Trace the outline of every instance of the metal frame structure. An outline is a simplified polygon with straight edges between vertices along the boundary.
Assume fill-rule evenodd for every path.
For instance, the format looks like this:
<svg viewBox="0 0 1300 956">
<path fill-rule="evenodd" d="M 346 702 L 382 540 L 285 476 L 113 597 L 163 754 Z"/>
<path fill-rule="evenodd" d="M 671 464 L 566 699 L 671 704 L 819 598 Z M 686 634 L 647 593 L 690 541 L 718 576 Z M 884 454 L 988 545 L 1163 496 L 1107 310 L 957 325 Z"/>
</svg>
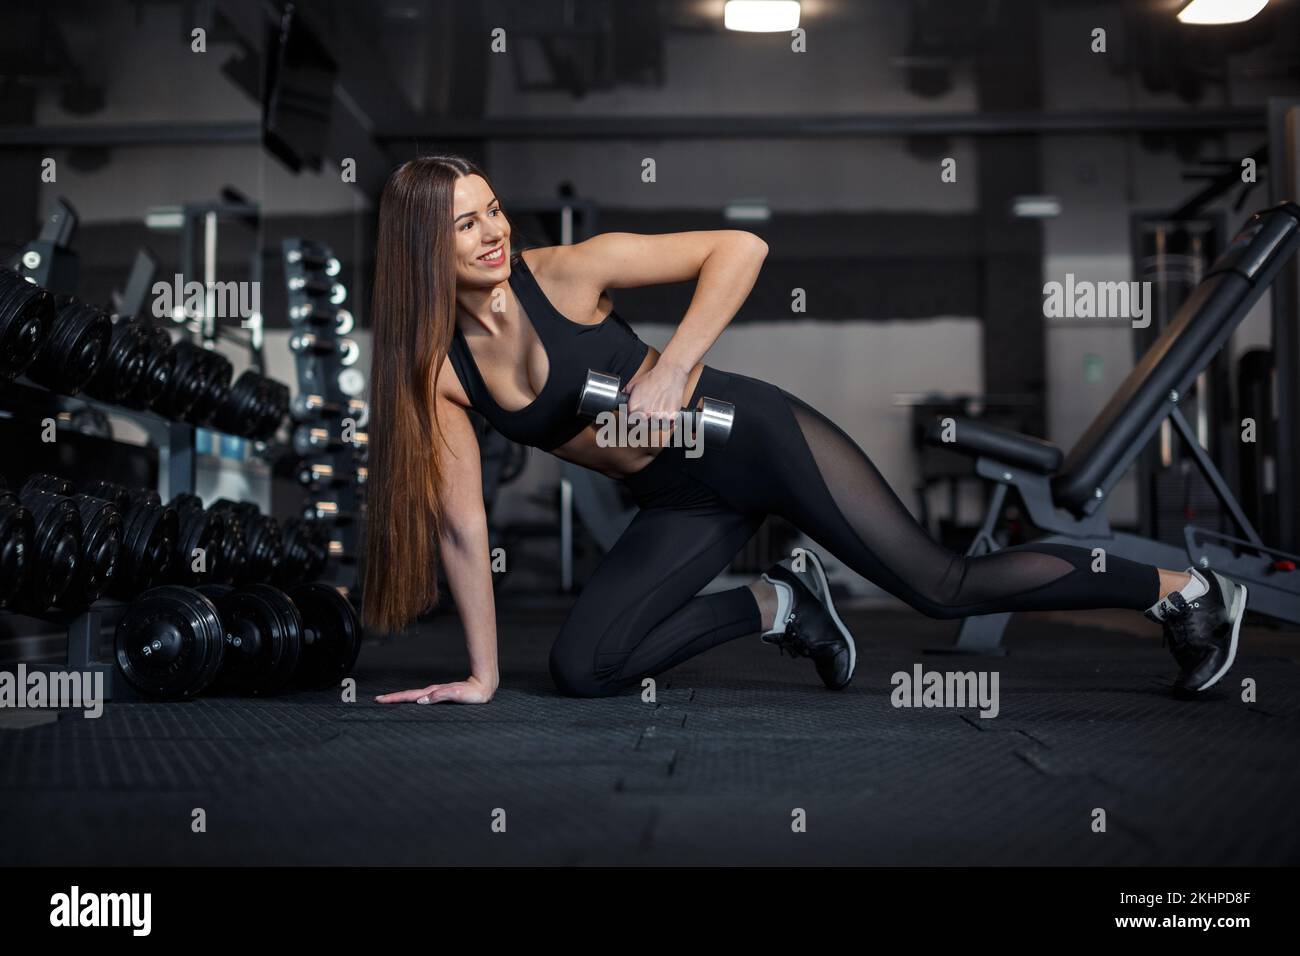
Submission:
<svg viewBox="0 0 1300 956">
<path fill-rule="evenodd" d="M 85 408 L 93 408 L 105 414 L 128 419 L 144 430 L 157 447 L 159 456 L 158 492 L 165 502 L 182 493 L 193 493 L 195 488 L 196 460 L 195 425 L 171 420 L 150 412 L 102 402 L 83 395 L 71 397 L 55 393 L 41 387 L 21 381 L 6 386 L 3 409 L 24 412 L 44 417 L 56 417 L 62 413 L 72 413 Z"/>
<path fill-rule="evenodd" d="M 223 218 L 244 221 L 252 220 L 255 234 L 250 262 L 250 281 L 261 284 L 263 275 L 260 211 L 259 204 L 218 200 L 186 203 L 181 206 L 182 230 L 181 273 L 188 281 L 196 277 L 210 293 L 217 281 L 217 250 L 219 225 Z M 247 346 L 250 364 L 260 372 L 265 372 L 265 361 L 262 352 L 263 332 L 261 324 L 247 329 L 247 339 L 219 326 L 216 317 L 207 313 L 205 307 L 205 313 L 194 318 L 201 344 L 212 349 L 220 337 Z"/>
<path fill-rule="evenodd" d="M 1221 251 L 1226 229 L 1222 214 L 1198 209 L 1178 217 L 1154 211 L 1132 213 L 1130 217 L 1130 239 L 1134 281 L 1153 281 L 1152 295 L 1148 301 L 1151 321 L 1147 328 L 1133 331 L 1133 360 L 1137 362 L 1173 318 L 1187 296 L 1171 299 L 1169 278 L 1177 274 L 1179 266 L 1190 266 L 1195 280 L 1188 283 L 1188 296 Z M 1138 515 L 1138 533 L 1155 538 L 1158 519 L 1156 484 L 1158 476 L 1176 462 L 1172 441 L 1172 421 L 1161 425 L 1160 439 L 1140 455 L 1136 464 Z M 1197 433 L 1203 446 L 1217 452 L 1217 436 L 1210 435 L 1209 406 L 1226 384 L 1229 367 L 1228 357 L 1222 354 L 1197 379 L 1193 390 L 1196 400 Z M 1179 229 L 1199 233 L 1200 243 L 1194 245 L 1192 254 L 1180 257 L 1166 249 L 1168 237 Z M 1144 261 L 1145 236 L 1155 234 L 1157 267 L 1153 272 Z M 1231 478 L 1235 479 L 1236 461 L 1225 461 L 1220 457 Z"/>
<path fill-rule="evenodd" d="M 1263 109 L 1236 108 L 1213 110 L 1094 111 L 1023 111 L 952 113 L 895 113 L 847 115 L 675 116 L 596 116 L 446 117 L 381 128 L 375 137 L 382 142 L 423 140 L 486 140 L 731 139 L 779 139 L 935 136 L 995 136 L 1058 133 L 1126 134 L 1133 132 L 1222 132 L 1226 130 L 1261 130 L 1268 124 Z"/>
<path fill-rule="evenodd" d="M 31 662 L 24 665 L 28 672 L 54 673 L 71 671 L 79 674 L 102 675 L 104 700 L 121 702 L 139 702 L 148 700 L 121 676 L 112 653 L 106 661 L 100 655 L 106 627 L 115 625 L 131 604 L 115 599 L 101 599 L 88 609 L 74 614 L 52 611 L 34 616 L 39 620 L 50 622 L 66 629 L 67 647 L 63 662 Z"/>
</svg>

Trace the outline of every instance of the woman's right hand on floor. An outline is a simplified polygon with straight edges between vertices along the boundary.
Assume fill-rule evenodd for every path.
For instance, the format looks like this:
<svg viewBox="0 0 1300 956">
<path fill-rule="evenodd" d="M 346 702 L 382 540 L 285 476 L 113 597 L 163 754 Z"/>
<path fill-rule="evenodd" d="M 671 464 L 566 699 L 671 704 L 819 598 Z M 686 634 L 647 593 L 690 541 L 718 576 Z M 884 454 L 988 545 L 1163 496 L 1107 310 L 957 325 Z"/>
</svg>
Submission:
<svg viewBox="0 0 1300 956">
<path fill-rule="evenodd" d="M 396 703 L 413 701 L 420 704 L 447 702 L 474 704 L 482 704 L 490 702 L 495 690 L 473 676 L 463 681 L 440 684 L 432 684 L 425 687 L 381 695 L 374 698 L 378 703 Z"/>
</svg>

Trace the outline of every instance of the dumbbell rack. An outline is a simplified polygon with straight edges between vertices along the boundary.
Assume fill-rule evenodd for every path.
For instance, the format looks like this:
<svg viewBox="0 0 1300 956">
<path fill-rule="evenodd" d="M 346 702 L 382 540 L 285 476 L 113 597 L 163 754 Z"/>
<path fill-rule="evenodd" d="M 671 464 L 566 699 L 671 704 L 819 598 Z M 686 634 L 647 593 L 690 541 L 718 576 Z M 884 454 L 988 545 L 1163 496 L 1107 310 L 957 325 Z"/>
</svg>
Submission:
<svg viewBox="0 0 1300 956">
<path fill-rule="evenodd" d="M 286 238 L 282 244 L 290 318 L 295 331 L 289 342 L 295 357 L 300 396 L 291 413 L 295 423 L 294 446 L 300 457 L 300 482 L 312 492 L 303 506 L 306 518 L 328 522 L 331 528 L 330 558 L 355 568 L 360 548 L 361 521 L 364 515 L 365 444 L 342 440 L 344 425 L 350 418 L 357 433 L 364 431 L 366 406 L 357 396 L 365 384 L 359 370 L 350 367 L 356 360 L 357 344 L 344 336 L 351 331 L 354 319 L 342 305 L 347 291 L 338 279 L 341 264 L 327 245 L 300 238 Z M 352 582 L 341 582 L 355 592 L 355 571 Z M 322 438 L 326 447 L 318 447 Z"/>
<path fill-rule="evenodd" d="M 21 407 L 27 414 L 39 417 L 56 417 L 62 413 L 73 413 L 86 408 L 92 408 L 104 413 L 128 419 L 144 430 L 156 445 L 159 453 L 159 493 L 166 501 L 180 493 L 193 493 L 195 486 L 196 462 L 195 426 L 189 423 L 170 420 L 154 413 L 101 402 L 84 395 L 72 397 L 59 394 L 21 379 L 6 386 L 3 392 L 4 406 L 8 408 Z"/>
<path fill-rule="evenodd" d="M 197 426 L 164 418 L 155 413 L 101 402 L 83 394 L 73 397 L 59 394 L 20 378 L 4 387 L 2 408 L 37 417 L 55 417 L 90 407 L 105 413 L 128 419 L 141 428 L 157 446 L 159 455 L 159 493 L 164 500 L 170 500 L 180 493 L 194 493 L 197 459 L 195 435 Z M 146 699 L 119 675 L 114 660 L 100 660 L 99 653 L 105 627 L 114 626 L 130 604 L 114 598 L 102 598 L 84 611 L 70 612 L 52 609 L 36 614 L 23 612 L 23 616 L 66 628 L 67 650 L 64 663 L 29 663 L 24 665 L 29 672 L 55 672 L 64 670 L 103 675 L 105 700 L 142 701 Z"/>
</svg>

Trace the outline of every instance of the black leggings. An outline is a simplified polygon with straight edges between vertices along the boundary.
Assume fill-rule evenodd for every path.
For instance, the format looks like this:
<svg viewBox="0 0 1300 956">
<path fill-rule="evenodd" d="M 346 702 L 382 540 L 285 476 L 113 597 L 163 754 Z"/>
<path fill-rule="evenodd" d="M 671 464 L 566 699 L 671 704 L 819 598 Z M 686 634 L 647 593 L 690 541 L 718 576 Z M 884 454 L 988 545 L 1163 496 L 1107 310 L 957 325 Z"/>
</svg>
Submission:
<svg viewBox="0 0 1300 956">
<path fill-rule="evenodd" d="M 641 509 L 586 584 L 563 625 L 550 654 L 550 673 L 563 694 L 603 697 L 628 688 L 722 642 L 761 631 L 759 606 L 748 586 L 698 595 L 745 545 L 768 514 L 780 515 L 850 568 L 930 617 L 951 618 L 1008 611 L 1123 607 L 1142 611 L 1157 601 L 1159 584 L 1157 568 L 1108 555 L 1104 573 L 1092 572 L 1093 552 L 1077 547 L 1031 543 L 969 558 L 936 544 L 905 507 L 861 448 L 833 422 L 798 398 L 771 383 L 705 366 L 690 404 L 703 394 L 735 403 L 736 419 L 728 446 L 689 458 L 682 447 L 667 446 L 643 469 L 623 480 Z"/>
</svg>

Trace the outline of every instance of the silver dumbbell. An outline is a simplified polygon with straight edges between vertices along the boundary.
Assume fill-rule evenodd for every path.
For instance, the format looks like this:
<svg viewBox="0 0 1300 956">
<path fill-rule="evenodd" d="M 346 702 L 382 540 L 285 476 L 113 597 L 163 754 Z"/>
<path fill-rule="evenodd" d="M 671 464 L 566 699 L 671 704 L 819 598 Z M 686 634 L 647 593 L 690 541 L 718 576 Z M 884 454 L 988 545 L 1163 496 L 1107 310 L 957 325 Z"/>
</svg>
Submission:
<svg viewBox="0 0 1300 956">
<path fill-rule="evenodd" d="M 630 396 L 621 390 L 621 379 L 615 375 L 589 370 L 579 398 L 578 414 L 583 417 L 593 419 L 600 414 L 615 411 L 620 405 L 626 405 Z M 735 407 L 732 403 L 701 396 L 693 410 L 682 409 L 696 415 L 696 424 L 704 446 L 718 448 L 725 446 L 730 435 L 735 416 Z"/>
</svg>

